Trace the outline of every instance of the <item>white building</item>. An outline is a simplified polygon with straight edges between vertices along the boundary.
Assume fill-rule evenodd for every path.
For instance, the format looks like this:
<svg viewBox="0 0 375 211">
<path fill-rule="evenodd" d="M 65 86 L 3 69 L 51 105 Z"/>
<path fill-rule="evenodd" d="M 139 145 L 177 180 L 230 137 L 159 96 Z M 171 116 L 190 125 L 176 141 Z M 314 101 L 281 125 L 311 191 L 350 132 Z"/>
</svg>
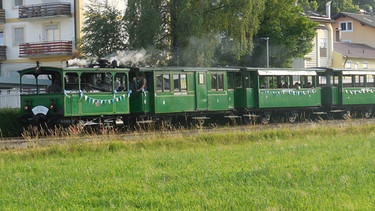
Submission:
<svg viewBox="0 0 375 211">
<path fill-rule="evenodd" d="M 74 55 L 76 42 L 81 35 L 81 31 L 83 18 L 83 0 L 0 0 L 0 89 L 11 88 L 19 84 L 18 70 L 32 66 L 38 61 L 44 66 L 54 66 L 58 67 L 65 66 L 64 60 L 71 59 Z"/>
</svg>

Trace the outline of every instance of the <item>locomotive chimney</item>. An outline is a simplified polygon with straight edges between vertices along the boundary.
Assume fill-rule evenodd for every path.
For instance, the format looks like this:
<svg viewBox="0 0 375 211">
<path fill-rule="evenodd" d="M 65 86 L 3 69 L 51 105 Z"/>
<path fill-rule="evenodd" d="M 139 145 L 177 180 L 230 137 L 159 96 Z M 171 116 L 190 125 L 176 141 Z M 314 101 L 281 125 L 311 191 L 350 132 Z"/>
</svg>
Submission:
<svg viewBox="0 0 375 211">
<path fill-rule="evenodd" d="M 331 19 L 331 5 L 332 1 L 330 1 L 326 3 L 326 14 L 327 18 Z"/>
</svg>

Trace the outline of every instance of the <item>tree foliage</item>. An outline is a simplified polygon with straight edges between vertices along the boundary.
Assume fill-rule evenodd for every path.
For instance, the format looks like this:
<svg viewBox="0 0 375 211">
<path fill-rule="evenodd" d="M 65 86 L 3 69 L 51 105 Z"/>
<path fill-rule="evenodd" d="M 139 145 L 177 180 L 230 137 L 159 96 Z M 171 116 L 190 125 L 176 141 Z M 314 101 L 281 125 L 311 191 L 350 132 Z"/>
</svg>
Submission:
<svg viewBox="0 0 375 211">
<path fill-rule="evenodd" d="M 359 9 L 362 9 L 369 10 L 370 6 L 375 7 L 375 0 L 332 0 L 331 7 L 331 12 L 332 16 L 333 16 L 341 12 L 350 12 L 354 13 L 358 12 Z M 309 8 L 317 11 L 323 14 L 327 13 L 326 12 L 326 3 L 330 0 L 299 0 L 300 3 L 304 5 L 309 7 Z M 317 5 L 317 7 L 311 6 L 313 5 Z"/>
<path fill-rule="evenodd" d="M 294 6 L 294 0 L 287 0 L 283 1 L 273 0 L 266 0 L 266 9 L 262 15 L 261 24 L 262 26 L 258 32 L 254 39 L 257 44 L 252 57 L 250 58 L 250 65 L 255 66 L 265 66 L 266 62 L 266 42 L 260 38 L 269 37 L 270 61 L 270 66 L 277 67 L 285 67 L 290 66 L 293 58 L 301 58 L 312 50 L 312 41 L 315 36 L 315 27 L 318 25 L 302 14 L 304 12 L 300 6 Z M 245 66 L 249 61 L 244 60 Z"/>
<path fill-rule="evenodd" d="M 129 0 L 125 17 L 127 21 L 127 28 L 129 32 L 129 43 L 132 48 L 163 48 L 168 50 L 170 57 L 170 64 L 175 65 L 198 65 L 202 66 L 212 65 L 215 60 L 215 50 L 223 40 L 231 40 L 231 46 L 226 46 L 230 54 L 238 57 L 246 52 L 251 52 L 252 48 L 252 38 L 259 28 L 259 15 L 264 7 L 263 1 L 231 0 L 174 0 L 166 1 L 160 0 L 156 1 L 144 0 Z M 159 23 L 149 27 L 143 24 L 141 20 L 151 20 L 159 20 Z"/>
<path fill-rule="evenodd" d="M 118 50 L 125 50 L 126 36 L 123 19 L 121 17 L 121 12 L 112 6 L 105 5 L 98 3 L 92 3 L 86 7 L 85 16 L 84 26 L 82 30 L 83 36 L 79 44 L 79 48 L 81 52 L 84 56 L 101 58 L 106 56 Z"/>
<path fill-rule="evenodd" d="M 265 66 L 265 44 L 260 37 L 269 37 L 269 44 L 271 51 L 271 66 L 287 66 L 293 58 L 302 57 L 311 50 L 315 24 L 303 14 L 301 7 L 293 7 L 295 0 L 260 0 L 256 1 L 240 0 L 128 0 L 125 15 L 120 19 L 121 13 L 113 7 L 97 4 L 93 4 L 87 8 L 83 39 L 80 46 L 83 53 L 88 56 L 102 57 L 119 50 L 133 50 L 146 49 L 150 56 L 148 64 L 153 65 L 207 66 L 218 65 L 242 65 Z M 305 0 L 312 6 L 318 8 L 318 2 Z"/>
</svg>

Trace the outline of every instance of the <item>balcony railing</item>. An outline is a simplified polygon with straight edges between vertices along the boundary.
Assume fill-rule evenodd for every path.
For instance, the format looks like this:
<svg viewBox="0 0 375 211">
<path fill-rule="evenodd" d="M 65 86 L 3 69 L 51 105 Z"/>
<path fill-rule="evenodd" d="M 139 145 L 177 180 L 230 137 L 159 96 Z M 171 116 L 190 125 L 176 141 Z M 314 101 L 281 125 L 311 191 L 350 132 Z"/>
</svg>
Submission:
<svg viewBox="0 0 375 211">
<path fill-rule="evenodd" d="M 6 46 L 2 45 L 0 45 L 0 61 L 4 61 L 7 60 L 6 53 Z"/>
<path fill-rule="evenodd" d="M 33 18 L 45 17 L 58 16 L 71 16 L 71 7 L 70 3 L 47 3 L 43 4 L 39 4 L 20 6 L 19 9 L 19 17 L 20 19 Z"/>
<path fill-rule="evenodd" d="M 5 23 L 5 10 L 4 9 L 0 9 L 0 23 Z"/>
<path fill-rule="evenodd" d="M 73 46 L 72 41 L 54 41 L 50 42 L 28 43 L 20 44 L 19 49 L 19 56 L 22 57 L 32 58 L 35 57 L 41 57 L 58 56 L 71 55 L 72 53 Z"/>
</svg>

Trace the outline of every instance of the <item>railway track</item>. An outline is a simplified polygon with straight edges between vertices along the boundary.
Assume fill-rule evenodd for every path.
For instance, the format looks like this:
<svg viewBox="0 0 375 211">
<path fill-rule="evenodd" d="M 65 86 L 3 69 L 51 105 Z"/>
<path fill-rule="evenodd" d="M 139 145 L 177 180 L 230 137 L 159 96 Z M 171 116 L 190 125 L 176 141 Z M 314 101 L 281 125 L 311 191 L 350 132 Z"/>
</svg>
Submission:
<svg viewBox="0 0 375 211">
<path fill-rule="evenodd" d="M 259 131 L 270 129 L 301 129 L 316 126 L 328 126 L 342 127 L 360 125 L 366 125 L 375 124 L 375 119 L 352 119 L 348 120 L 336 120 L 314 121 L 309 121 L 294 123 L 283 123 L 263 125 L 256 124 L 256 125 L 217 126 L 198 127 L 188 129 L 166 130 L 139 131 L 120 133 L 122 132 L 107 134 L 98 134 L 83 136 L 52 137 L 40 137 L 36 138 L 28 137 L 29 138 L 20 137 L 4 138 L 0 139 L 0 150 L 29 149 L 29 148 L 42 147 L 61 145 L 74 142 L 85 142 L 102 141 L 112 139 L 127 141 L 147 140 L 153 137 L 168 136 L 173 136 L 177 135 L 186 137 L 199 134 L 206 133 L 241 132 Z"/>
</svg>

